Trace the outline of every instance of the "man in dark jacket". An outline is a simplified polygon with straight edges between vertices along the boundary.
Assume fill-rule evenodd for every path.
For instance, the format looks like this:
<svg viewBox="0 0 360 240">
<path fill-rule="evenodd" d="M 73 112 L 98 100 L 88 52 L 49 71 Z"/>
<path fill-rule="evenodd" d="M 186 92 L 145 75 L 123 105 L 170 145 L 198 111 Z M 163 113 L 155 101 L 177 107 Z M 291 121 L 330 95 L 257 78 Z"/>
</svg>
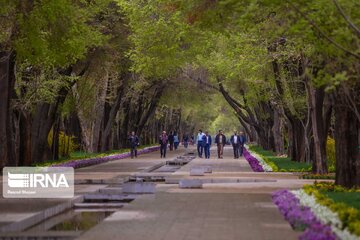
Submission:
<svg viewBox="0 0 360 240">
<path fill-rule="evenodd" d="M 239 141 L 239 148 L 240 156 L 244 155 L 243 154 L 243 149 L 245 144 L 247 140 L 246 141 L 246 137 L 243 132 L 240 132 Z"/>
<path fill-rule="evenodd" d="M 239 154 L 240 142 L 239 136 L 238 136 L 236 131 L 235 130 L 234 135 L 232 135 L 230 139 L 230 143 L 231 143 L 233 147 L 234 157 L 235 159 L 239 158 Z"/>
<path fill-rule="evenodd" d="M 203 137 L 203 142 L 205 154 L 205 158 L 208 159 L 210 158 L 210 148 L 212 143 L 212 139 L 210 135 L 209 135 L 207 131 L 206 131 L 204 136 Z"/>
<path fill-rule="evenodd" d="M 163 131 L 159 138 L 160 149 L 161 157 L 165 158 L 166 157 L 166 153 L 168 142 L 168 137 L 166 133 L 166 131 Z"/>
<path fill-rule="evenodd" d="M 216 136 L 215 138 L 215 142 L 217 145 L 218 154 L 218 158 L 221 159 L 223 158 L 223 150 L 226 143 L 226 138 L 222 131 L 223 130 L 219 130 L 219 132 Z"/>
<path fill-rule="evenodd" d="M 139 139 L 137 135 L 136 136 L 134 131 L 132 131 L 131 134 L 128 139 L 130 144 L 131 152 L 131 158 L 134 158 L 134 155 L 137 159 L 137 148 L 139 144 Z"/>
<path fill-rule="evenodd" d="M 174 136 L 172 131 L 171 130 L 168 136 L 169 147 L 170 151 L 172 151 L 174 147 Z"/>
</svg>

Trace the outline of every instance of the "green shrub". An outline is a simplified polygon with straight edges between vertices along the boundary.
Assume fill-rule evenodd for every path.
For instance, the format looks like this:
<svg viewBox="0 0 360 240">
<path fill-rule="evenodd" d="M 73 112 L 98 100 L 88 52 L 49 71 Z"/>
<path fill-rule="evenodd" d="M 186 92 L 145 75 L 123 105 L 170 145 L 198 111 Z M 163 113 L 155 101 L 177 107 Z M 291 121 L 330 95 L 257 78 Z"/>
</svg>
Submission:
<svg viewBox="0 0 360 240">
<path fill-rule="evenodd" d="M 327 138 L 326 147 L 327 160 L 328 168 L 329 172 L 335 172 L 336 161 L 335 148 L 335 140 L 333 138 L 329 137 Z"/>
<path fill-rule="evenodd" d="M 78 149 L 79 147 L 75 142 L 75 137 L 73 136 L 66 136 L 64 132 L 60 131 L 59 134 L 59 157 L 70 157 L 70 154 Z M 48 143 L 50 147 L 52 146 L 53 138 L 53 130 L 51 130 L 48 136 Z"/>
<path fill-rule="evenodd" d="M 348 228 L 349 231 L 355 235 L 360 236 L 360 211 L 359 209 L 349 205 L 355 200 L 356 203 L 356 195 L 360 193 L 360 189 L 347 189 L 343 187 L 333 184 L 335 183 L 323 182 L 317 183 L 316 181 L 314 185 L 305 185 L 303 189 L 307 193 L 314 196 L 318 203 L 329 208 L 338 214 L 339 218 L 343 224 L 343 228 Z"/>
</svg>

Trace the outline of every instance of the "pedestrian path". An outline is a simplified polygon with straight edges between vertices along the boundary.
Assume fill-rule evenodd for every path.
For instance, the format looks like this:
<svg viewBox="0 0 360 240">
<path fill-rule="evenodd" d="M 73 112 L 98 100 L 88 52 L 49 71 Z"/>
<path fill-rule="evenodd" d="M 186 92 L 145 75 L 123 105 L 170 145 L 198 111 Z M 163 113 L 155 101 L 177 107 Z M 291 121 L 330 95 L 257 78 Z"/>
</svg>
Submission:
<svg viewBox="0 0 360 240">
<path fill-rule="evenodd" d="M 144 175 L 152 176 L 160 174 L 171 183 L 157 183 L 155 194 L 141 195 L 121 209 L 116 211 L 102 222 L 81 235 L 78 239 L 125 239 L 129 240 L 146 239 L 225 239 L 296 239 L 298 235 L 281 216 L 271 200 L 271 192 L 281 188 L 298 188 L 311 180 L 300 180 L 292 173 L 254 173 L 244 158 L 234 159 L 231 148 L 225 148 L 224 159 L 217 159 L 214 148 L 210 159 L 196 158 L 188 164 L 181 167 L 175 172 L 165 172 L 159 173 L 151 169 L 188 152 L 195 152 L 195 147 L 186 150 L 182 148 L 176 151 L 169 151 L 166 159 L 160 159 L 160 152 L 145 154 L 133 159 L 127 158 L 75 170 L 76 186 L 75 184 L 76 197 L 70 201 L 58 199 L 8 199 L 0 198 L 0 227 L 12 223 L 29 223 L 29 219 L 36 219 L 50 209 L 59 211 L 64 207 L 71 207 L 71 201 L 81 201 L 82 194 L 95 192 L 110 185 L 119 185 L 131 176 Z M 185 178 L 198 178 L 204 180 L 203 189 L 179 189 L 178 181 Z M 205 165 L 212 167 L 212 173 L 208 173 L 203 176 L 189 176 L 191 168 Z M 55 232 L 38 232 L 39 236 L 55 235 Z M 82 233 L 73 233 L 72 236 L 77 236 Z M 67 233 L 56 233 L 61 236 Z"/>
<path fill-rule="evenodd" d="M 210 183 L 204 184 L 202 189 L 180 189 L 177 184 L 158 184 L 156 195 L 144 195 L 114 214 L 81 236 L 79 239 L 115 239 L 138 240 L 142 239 L 153 240 L 173 240 L 212 239 L 216 240 L 249 239 L 297 239 L 298 233 L 292 230 L 288 223 L 282 217 L 272 202 L 270 193 L 279 188 L 276 182 L 259 181 L 272 179 L 276 181 L 283 179 L 283 187 L 292 187 L 301 186 L 304 182 L 298 180 L 296 176 L 288 174 L 283 175 L 262 173 L 253 173 L 245 159 L 233 159 L 232 154 L 232 149 L 226 147 L 223 159 L 218 159 L 213 155 L 212 159 L 197 158 L 174 173 L 168 174 L 168 178 L 179 179 L 186 178 L 217 179 L 219 183 Z M 212 167 L 213 173 L 195 177 L 188 175 L 191 168 L 205 165 Z M 224 181 L 226 179 L 258 179 L 258 182 L 242 181 L 244 182 Z"/>
</svg>

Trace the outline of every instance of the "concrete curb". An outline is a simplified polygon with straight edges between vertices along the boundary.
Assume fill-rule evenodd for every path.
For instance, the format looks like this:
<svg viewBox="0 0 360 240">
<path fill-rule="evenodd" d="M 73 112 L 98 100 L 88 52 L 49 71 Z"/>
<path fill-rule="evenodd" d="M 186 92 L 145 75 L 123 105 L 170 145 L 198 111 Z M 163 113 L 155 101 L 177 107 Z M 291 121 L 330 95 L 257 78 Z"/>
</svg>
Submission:
<svg viewBox="0 0 360 240">
<path fill-rule="evenodd" d="M 5 232 L 17 232 L 22 231 L 49 218 L 61 213 L 73 207 L 75 203 L 78 203 L 83 202 L 83 198 L 82 194 L 81 196 L 76 196 L 73 198 L 65 202 L 61 203 L 57 205 L 43 210 L 21 221 L 11 223 L 7 225 L 0 227 L 0 232 L 4 233 Z"/>
</svg>

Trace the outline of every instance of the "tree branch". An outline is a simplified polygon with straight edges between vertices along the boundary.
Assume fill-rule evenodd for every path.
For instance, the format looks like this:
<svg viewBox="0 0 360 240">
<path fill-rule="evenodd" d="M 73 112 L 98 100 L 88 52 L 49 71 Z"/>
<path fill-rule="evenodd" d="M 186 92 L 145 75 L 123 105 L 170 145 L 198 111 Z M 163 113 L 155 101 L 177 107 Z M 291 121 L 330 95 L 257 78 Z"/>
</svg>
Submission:
<svg viewBox="0 0 360 240">
<path fill-rule="evenodd" d="M 336 42 L 331 38 L 324 32 L 323 32 L 317 24 L 304 13 L 298 8 L 289 0 L 286 0 L 292 8 L 308 21 L 323 37 L 337 48 L 347 53 L 352 56 L 357 57 L 355 58 L 360 59 L 360 55 L 358 55 L 350 51 L 342 46 Z"/>
<path fill-rule="evenodd" d="M 360 37 L 360 30 L 350 19 L 345 13 L 339 4 L 337 0 L 333 0 L 334 3 L 336 7 L 342 16 L 348 24 L 350 28 L 354 30 L 358 37 Z"/>
</svg>

